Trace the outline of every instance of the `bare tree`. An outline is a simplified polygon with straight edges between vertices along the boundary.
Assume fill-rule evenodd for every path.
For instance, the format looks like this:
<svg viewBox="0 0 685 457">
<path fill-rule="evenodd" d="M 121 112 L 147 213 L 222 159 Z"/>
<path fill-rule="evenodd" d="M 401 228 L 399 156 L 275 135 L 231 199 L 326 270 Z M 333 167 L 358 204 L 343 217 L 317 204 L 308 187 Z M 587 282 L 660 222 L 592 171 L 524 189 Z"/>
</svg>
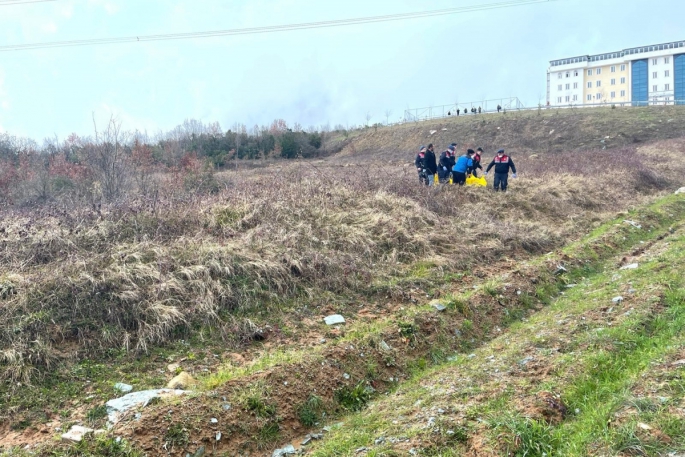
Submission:
<svg viewBox="0 0 685 457">
<path fill-rule="evenodd" d="M 369 125 L 369 123 L 372 118 L 372 116 L 370 112 L 367 112 L 365 116 L 366 123 L 365 126 L 368 127 Z"/>
<path fill-rule="evenodd" d="M 104 131 L 99 132 L 93 113 L 93 120 L 95 132 L 94 142 L 88 146 L 86 151 L 89 165 L 99 181 L 103 197 L 109 200 L 116 199 L 122 195 L 130 175 L 126 145 L 130 135 L 121 129 L 121 122 L 111 116 Z"/>
<path fill-rule="evenodd" d="M 385 111 L 386 121 L 386 125 L 390 124 L 389 123 L 389 117 L 392 115 L 393 111 L 389 109 Z"/>
</svg>

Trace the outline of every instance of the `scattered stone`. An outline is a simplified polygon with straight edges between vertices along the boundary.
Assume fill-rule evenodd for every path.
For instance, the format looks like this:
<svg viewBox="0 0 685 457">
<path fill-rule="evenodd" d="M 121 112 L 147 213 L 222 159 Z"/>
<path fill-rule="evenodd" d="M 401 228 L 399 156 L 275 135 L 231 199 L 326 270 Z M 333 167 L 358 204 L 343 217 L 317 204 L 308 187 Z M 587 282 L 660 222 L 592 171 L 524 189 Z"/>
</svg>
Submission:
<svg viewBox="0 0 685 457">
<path fill-rule="evenodd" d="M 172 363 L 167 366 L 167 370 L 171 373 L 176 373 L 176 371 L 180 368 L 180 364 L 176 363 Z"/>
<path fill-rule="evenodd" d="M 203 457 L 205 454 L 206 450 L 204 446 L 200 446 L 193 455 L 193 457 Z"/>
<path fill-rule="evenodd" d="M 218 424 L 218 419 L 214 418 L 211 418 L 210 421 L 211 424 Z"/>
<path fill-rule="evenodd" d="M 187 389 L 192 386 L 196 384 L 196 380 L 186 372 L 182 372 L 175 377 L 167 384 L 167 389 L 178 389 L 182 390 Z"/>
<path fill-rule="evenodd" d="M 620 303 L 625 299 L 621 296 L 616 296 L 618 297 L 614 297 L 612 300 L 613 303 L 618 304 Z"/>
<path fill-rule="evenodd" d="M 638 291 L 632 288 L 628 290 L 627 293 L 632 295 L 633 294 L 634 294 Z"/>
<path fill-rule="evenodd" d="M 534 357 L 530 356 L 528 356 L 518 362 L 519 365 L 521 366 L 525 366 L 529 363 L 534 360 Z"/>
<path fill-rule="evenodd" d="M 272 457 L 281 457 L 294 454 L 297 452 L 293 445 L 291 444 L 288 445 L 281 449 L 277 449 L 273 452 Z"/>
<path fill-rule="evenodd" d="M 474 353 L 470 354 L 467 356 L 469 359 L 474 358 L 477 356 L 475 355 L 477 354 Z"/>
<path fill-rule="evenodd" d="M 362 447 L 357 449 L 356 448 L 355 453 L 359 454 L 360 453 L 365 452 L 369 449 L 365 447 Z"/>
<path fill-rule="evenodd" d="M 462 336 L 462 332 L 458 329 L 455 329 L 454 332 L 455 336 L 460 337 Z"/>
<path fill-rule="evenodd" d="M 328 341 L 324 338 L 323 338 L 320 340 L 320 344 L 324 344 Z"/>
<path fill-rule="evenodd" d="M 227 411 L 231 409 L 231 405 L 226 403 L 222 405 L 222 409 L 225 411 Z"/>
<path fill-rule="evenodd" d="M 435 300 L 431 302 L 431 306 L 435 308 L 437 311 L 441 312 L 446 310 L 447 308 L 446 306 L 439 301 L 437 300 Z"/>
<path fill-rule="evenodd" d="M 539 155 L 537 154 L 532 154 L 528 157 L 531 159 L 534 159 L 539 157 Z"/>
<path fill-rule="evenodd" d="M 567 272 L 568 271 L 564 266 L 560 265 L 558 265 L 556 271 L 553 273 L 556 275 L 560 275 Z"/>
<path fill-rule="evenodd" d="M 430 130 L 430 135 L 433 135 L 438 132 L 435 130 Z"/>
<path fill-rule="evenodd" d="M 215 438 L 217 442 L 221 440 L 222 434 L 220 431 L 216 433 Z"/>
<path fill-rule="evenodd" d="M 384 444 L 386 440 L 385 437 L 378 437 L 374 442 L 374 443 L 376 446 Z"/>
<path fill-rule="evenodd" d="M 622 270 L 628 270 L 637 269 L 639 265 L 638 263 L 634 263 L 627 265 L 620 268 Z"/>
<path fill-rule="evenodd" d="M 348 380 L 350 379 L 350 375 L 348 373 L 344 373 L 343 376 L 344 379 Z"/>
<path fill-rule="evenodd" d="M 84 437 L 94 432 L 94 430 L 90 428 L 78 425 L 74 425 L 68 432 L 61 435 L 61 439 L 64 441 L 70 441 L 76 443 L 81 442 Z"/>
<path fill-rule="evenodd" d="M 108 421 L 113 424 L 118 422 L 122 414 L 138 406 L 145 406 L 154 398 L 159 398 L 182 395 L 187 392 L 182 390 L 160 389 L 156 389 L 130 393 L 118 399 L 109 400 L 106 404 L 108 416 Z"/>
<path fill-rule="evenodd" d="M 139 412 L 134 415 L 134 420 L 139 421 L 141 418 L 142 420 L 142 413 Z"/>
<path fill-rule="evenodd" d="M 392 349 L 385 341 L 381 341 L 380 346 L 380 348 L 384 351 L 391 351 Z"/>
<path fill-rule="evenodd" d="M 329 326 L 341 324 L 345 324 L 345 320 L 343 316 L 337 314 L 335 315 L 331 315 L 324 318 L 325 323 Z"/>
<path fill-rule="evenodd" d="M 438 410 L 439 415 L 440 414 L 445 414 L 446 411 L 444 409 L 440 408 Z"/>
<path fill-rule="evenodd" d="M 133 386 L 123 383 L 119 382 L 114 385 L 114 389 L 126 394 L 127 393 L 131 392 L 133 390 Z"/>
<path fill-rule="evenodd" d="M 685 187 L 682 187 L 678 189 L 675 193 L 676 195 L 681 194 L 685 194 Z"/>
<path fill-rule="evenodd" d="M 555 131 L 555 129 L 552 129 L 549 134 L 550 135 L 552 135 Z"/>
</svg>

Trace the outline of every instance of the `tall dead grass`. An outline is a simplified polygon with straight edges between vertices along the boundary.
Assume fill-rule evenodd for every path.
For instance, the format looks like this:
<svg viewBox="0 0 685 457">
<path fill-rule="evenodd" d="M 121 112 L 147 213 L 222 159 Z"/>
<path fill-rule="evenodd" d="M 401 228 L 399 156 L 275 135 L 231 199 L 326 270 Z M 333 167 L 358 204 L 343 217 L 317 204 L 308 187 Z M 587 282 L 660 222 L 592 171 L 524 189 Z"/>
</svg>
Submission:
<svg viewBox="0 0 685 457">
<path fill-rule="evenodd" d="M 0 295 L 0 377 L 24 382 L 51 368 L 69 353 L 61 348 L 77 346 L 77 355 L 95 354 L 114 347 L 141 352 L 200 326 L 235 329 L 235 313 L 298 299 L 317 305 L 332 297 L 384 293 L 390 278 L 403 276 L 416 261 L 429 259 L 451 269 L 468 268 L 501 258 L 546 252 L 575 237 L 580 229 L 658 192 L 635 171 L 650 169 L 642 156 L 631 149 L 600 153 L 576 153 L 542 161 L 524 158 L 517 162 L 522 175 L 507 195 L 483 189 L 444 187 L 430 189 L 420 186 L 412 168 L 310 166 L 306 163 L 288 165 L 276 170 L 223 176 L 226 189 L 216 196 L 170 201 L 135 200 L 111 207 L 66 209 L 53 207 L 6 211 L 0 234 L 0 290 L 12 291 Z M 682 173 L 682 166 L 674 162 L 672 174 Z M 611 179 L 599 169 L 609 168 Z"/>
</svg>

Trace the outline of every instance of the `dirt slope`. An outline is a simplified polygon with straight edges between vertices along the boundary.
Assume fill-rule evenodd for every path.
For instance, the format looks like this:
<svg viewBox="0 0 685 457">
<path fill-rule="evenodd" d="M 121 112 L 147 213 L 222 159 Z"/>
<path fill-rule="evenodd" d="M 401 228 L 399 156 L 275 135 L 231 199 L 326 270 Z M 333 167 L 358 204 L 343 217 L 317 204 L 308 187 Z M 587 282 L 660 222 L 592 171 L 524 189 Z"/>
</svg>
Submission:
<svg viewBox="0 0 685 457">
<path fill-rule="evenodd" d="M 540 111 L 527 111 L 453 117 L 442 120 L 421 122 L 389 127 L 370 128 L 354 133 L 351 142 L 343 151 L 332 157 L 333 161 L 344 162 L 377 161 L 396 163 L 405 163 L 413 159 L 419 146 L 433 143 L 437 154 L 453 142 L 458 143 L 460 152 L 470 148 L 484 147 L 487 158 L 500 148 L 504 148 L 513 154 L 547 153 L 580 150 L 601 150 L 633 145 L 638 146 L 647 142 L 681 137 L 685 131 L 685 106 L 662 107 L 575 109 L 544 109 Z"/>
</svg>

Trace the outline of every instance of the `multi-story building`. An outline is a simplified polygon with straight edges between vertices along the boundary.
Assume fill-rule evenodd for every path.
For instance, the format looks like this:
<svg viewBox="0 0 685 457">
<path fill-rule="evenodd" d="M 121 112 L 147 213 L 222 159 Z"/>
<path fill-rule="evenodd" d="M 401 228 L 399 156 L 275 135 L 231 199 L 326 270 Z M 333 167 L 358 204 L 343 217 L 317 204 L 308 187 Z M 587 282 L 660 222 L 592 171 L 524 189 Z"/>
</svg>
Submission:
<svg viewBox="0 0 685 457">
<path fill-rule="evenodd" d="M 635 105 L 660 104 L 685 104 L 685 41 L 626 49 L 622 51 L 596 55 L 588 55 L 550 61 L 547 78 L 547 104 L 556 106 L 608 104 L 624 104 L 631 103 Z"/>
</svg>

